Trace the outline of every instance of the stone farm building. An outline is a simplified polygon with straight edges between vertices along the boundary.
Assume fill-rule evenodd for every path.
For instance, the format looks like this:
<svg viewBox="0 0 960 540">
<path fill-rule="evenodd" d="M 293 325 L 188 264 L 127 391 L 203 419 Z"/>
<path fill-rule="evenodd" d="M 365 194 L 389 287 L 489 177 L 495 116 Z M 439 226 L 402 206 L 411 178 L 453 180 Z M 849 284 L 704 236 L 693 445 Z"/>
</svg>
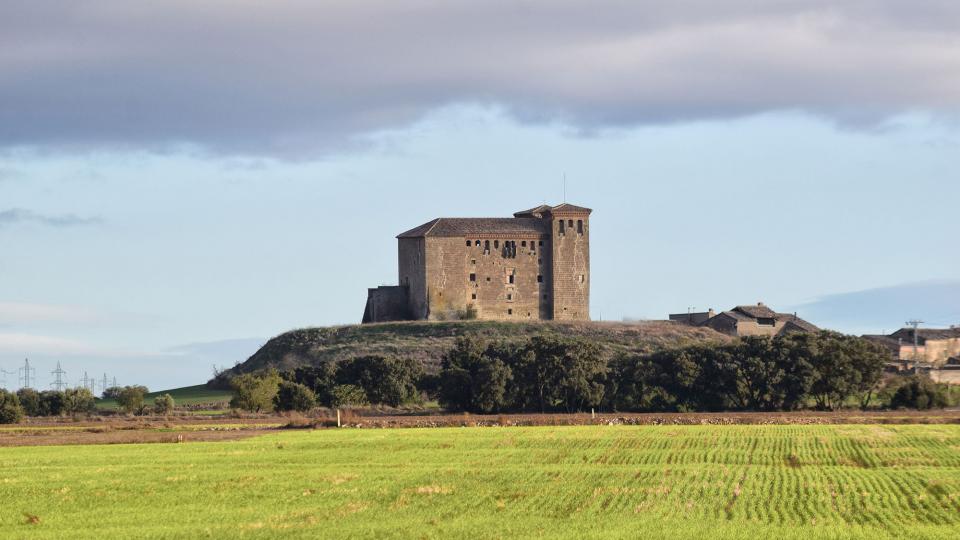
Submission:
<svg viewBox="0 0 960 540">
<path fill-rule="evenodd" d="M 513 218 L 438 218 L 398 235 L 399 285 L 369 288 L 363 323 L 404 320 L 494 319 L 499 320 L 589 320 L 590 267 L 589 250 L 589 209 L 565 203 L 557 206 L 544 205 L 515 213 Z"/>
<path fill-rule="evenodd" d="M 737 306 L 730 310 L 719 313 L 715 313 L 712 309 L 707 312 L 672 314 L 668 315 L 670 320 L 696 326 L 705 326 L 726 334 L 734 336 L 773 336 L 793 332 L 815 332 L 820 331 L 818 327 L 794 314 L 784 313 L 778 313 L 761 302 L 755 305 L 745 305 Z"/>
</svg>

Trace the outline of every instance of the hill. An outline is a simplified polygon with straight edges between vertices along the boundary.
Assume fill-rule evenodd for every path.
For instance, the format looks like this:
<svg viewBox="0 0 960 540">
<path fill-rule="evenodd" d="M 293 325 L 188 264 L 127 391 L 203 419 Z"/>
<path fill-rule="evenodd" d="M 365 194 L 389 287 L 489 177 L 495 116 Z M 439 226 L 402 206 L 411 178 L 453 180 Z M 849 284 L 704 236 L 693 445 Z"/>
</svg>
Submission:
<svg viewBox="0 0 960 540">
<path fill-rule="evenodd" d="M 473 335 L 492 340 L 519 342 L 538 334 L 578 337 L 598 342 L 609 357 L 622 351 L 649 352 L 659 349 L 709 341 L 726 341 L 729 337 L 707 328 L 697 328 L 664 321 L 625 323 L 601 322 L 519 322 L 477 321 L 431 322 L 413 322 L 387 323 L 299 329 L 284 333 L 270 340 L 246 361 L 227 372 L 225 376 L 270 368 L 289 370 L 300 366 L 317 364 L 371 354 L 403 356 L 420 360 L 428 373 L 437 371 L 443 356 L 453 345 L 458 336 Z"/>
</svg>

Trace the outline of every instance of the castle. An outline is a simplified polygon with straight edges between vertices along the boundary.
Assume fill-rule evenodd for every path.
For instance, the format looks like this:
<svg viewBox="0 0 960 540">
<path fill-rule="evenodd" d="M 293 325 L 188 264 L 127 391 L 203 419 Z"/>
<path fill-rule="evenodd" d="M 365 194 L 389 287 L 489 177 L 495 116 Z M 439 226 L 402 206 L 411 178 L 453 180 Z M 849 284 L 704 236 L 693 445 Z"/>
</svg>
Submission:
<svg viewBox="0 0 960 540">
<path fill-rule="evenodd" d="M 399 285 L 369 288 L 363 323 L 404 320 L 445 320 L 464 319 L 509 320 L 589 320 L 590 263 L 589 258 L 589 209 L 565 203 L 557 206 L 544 205 L 515 213 L 513 218 L 438 218 L 398 235 Z"/>
</svg>

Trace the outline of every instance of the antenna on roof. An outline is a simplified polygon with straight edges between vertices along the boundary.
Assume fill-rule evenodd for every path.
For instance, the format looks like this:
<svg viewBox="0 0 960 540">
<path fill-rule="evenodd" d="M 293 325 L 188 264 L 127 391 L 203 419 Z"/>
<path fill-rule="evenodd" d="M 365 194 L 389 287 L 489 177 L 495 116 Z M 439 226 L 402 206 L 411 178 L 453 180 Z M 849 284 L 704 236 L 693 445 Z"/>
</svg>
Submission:
<svg viewBox="0 0 960 540">
<path fill-rule="evenodd" d="M 563 176 L 563 203 L 566 203 L 566 195 L 567 187 L 566 178 L 566 174 L 564 171 Z"/>
</svg>

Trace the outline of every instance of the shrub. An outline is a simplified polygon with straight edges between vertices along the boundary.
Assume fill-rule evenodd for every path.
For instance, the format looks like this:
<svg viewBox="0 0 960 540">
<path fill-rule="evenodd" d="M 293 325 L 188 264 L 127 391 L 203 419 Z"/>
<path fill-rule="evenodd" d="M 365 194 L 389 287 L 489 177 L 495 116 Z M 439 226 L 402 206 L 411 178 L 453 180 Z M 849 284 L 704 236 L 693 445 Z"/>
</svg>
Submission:
<svg viewBox="0 0 960 540">
<path fill-rule="evenodd" d="M 112 387 L 106 388 L 103 392 L 101 397 L 104 399 L 117 399 L 124 387 L 116 386 Z"/>
<path fill-rule="evenodd" d="M 316 406 L 316 397 L 312 390 L 302 384 L 289 381 L 282 381 L 274 398 L 274 409 L 277 411 L 294 411 L 305 412 L 310 410 Z"/>
<path fill-rule="evenodd" d="M 366 394 L 362 388 L 356 385 L 337 385 L 331 390 L 332 401 L 331 405 L 334 407 L 361 407 L 369 404 Z"/>
<path fill-rule="evenodd" d="M 147 392 L 147 388 L 142 386 L 126 386 L 121 389 L 116 398 L 117 403 L 120 409 L 128 413 L 135 413 L 139 414 L 143 412 L 144 406 L 144 397 Z"/>
<path fill-rule="evenodd" d="M 64 400 L 63 412 L 67 414 L 87 414 L 95 411 L 95 399 L 90 389 L 79 387 L 65 390 L 63 394 Z"/>
<path fill-rule="evenodd" d="M 277 394 L 281 378 L 274 370 L 261 375 L 249 374 L 238 375 L 231 380 L 231 385 L 234 395 L 230 403 L 231 407 L 254 412 L 258 412 L 272 410 L 274 398 Z"/>
<path fill-rule="evenodd" d="M 412 359 L 402 359 L 380 356 L 366 356 L 351 359 L 338 365 L 336 377 L 338 384 L 356 385 L 363 388 L 367 401 L 374 404 L 384 404 L 395 407 L 409 401 L 415 401 L 419 395 L 415 384 L 422 374 L 422 368 L 419 362 Z"/>
<path fill-rule="evenodd" d="M 9 424 L 18 423 L 24 418 L 24 411 L 16 394 L 0 388 L 0 424 Z"/>
<path fill-rule="evenodd" d="M 908 378 L 895 392 L 890 403 L 891 408 L 912 408 L 922 410 L 934 408 L 943 408 L 948 405 L 946 385 L 938 385 L 927 377 L 914 376 Z"/>
<path fill-rule="evenodd" d="M 64 413 L 65 405 L 65 399 L 64 392 L 60 391 L 49 390 L 40 392 L 39 396 L 40 404 L 40 416 L 58 416 Z"/>
<path fill-rule="evenodd" d="M 31 388 L 20 388 L 16 394 L 20 404 L 20 405 L 27 416 L 41 416 L 39 393 L 35 390 Z"/>
<path fill-rule="evenodd" d="M 155 397 L 154 402 L 154 410 L 156 414 L 161 414 L 166 415 L 173 411 L 175 404 L 174 398 L 168 393 Z"/>
</svg>

